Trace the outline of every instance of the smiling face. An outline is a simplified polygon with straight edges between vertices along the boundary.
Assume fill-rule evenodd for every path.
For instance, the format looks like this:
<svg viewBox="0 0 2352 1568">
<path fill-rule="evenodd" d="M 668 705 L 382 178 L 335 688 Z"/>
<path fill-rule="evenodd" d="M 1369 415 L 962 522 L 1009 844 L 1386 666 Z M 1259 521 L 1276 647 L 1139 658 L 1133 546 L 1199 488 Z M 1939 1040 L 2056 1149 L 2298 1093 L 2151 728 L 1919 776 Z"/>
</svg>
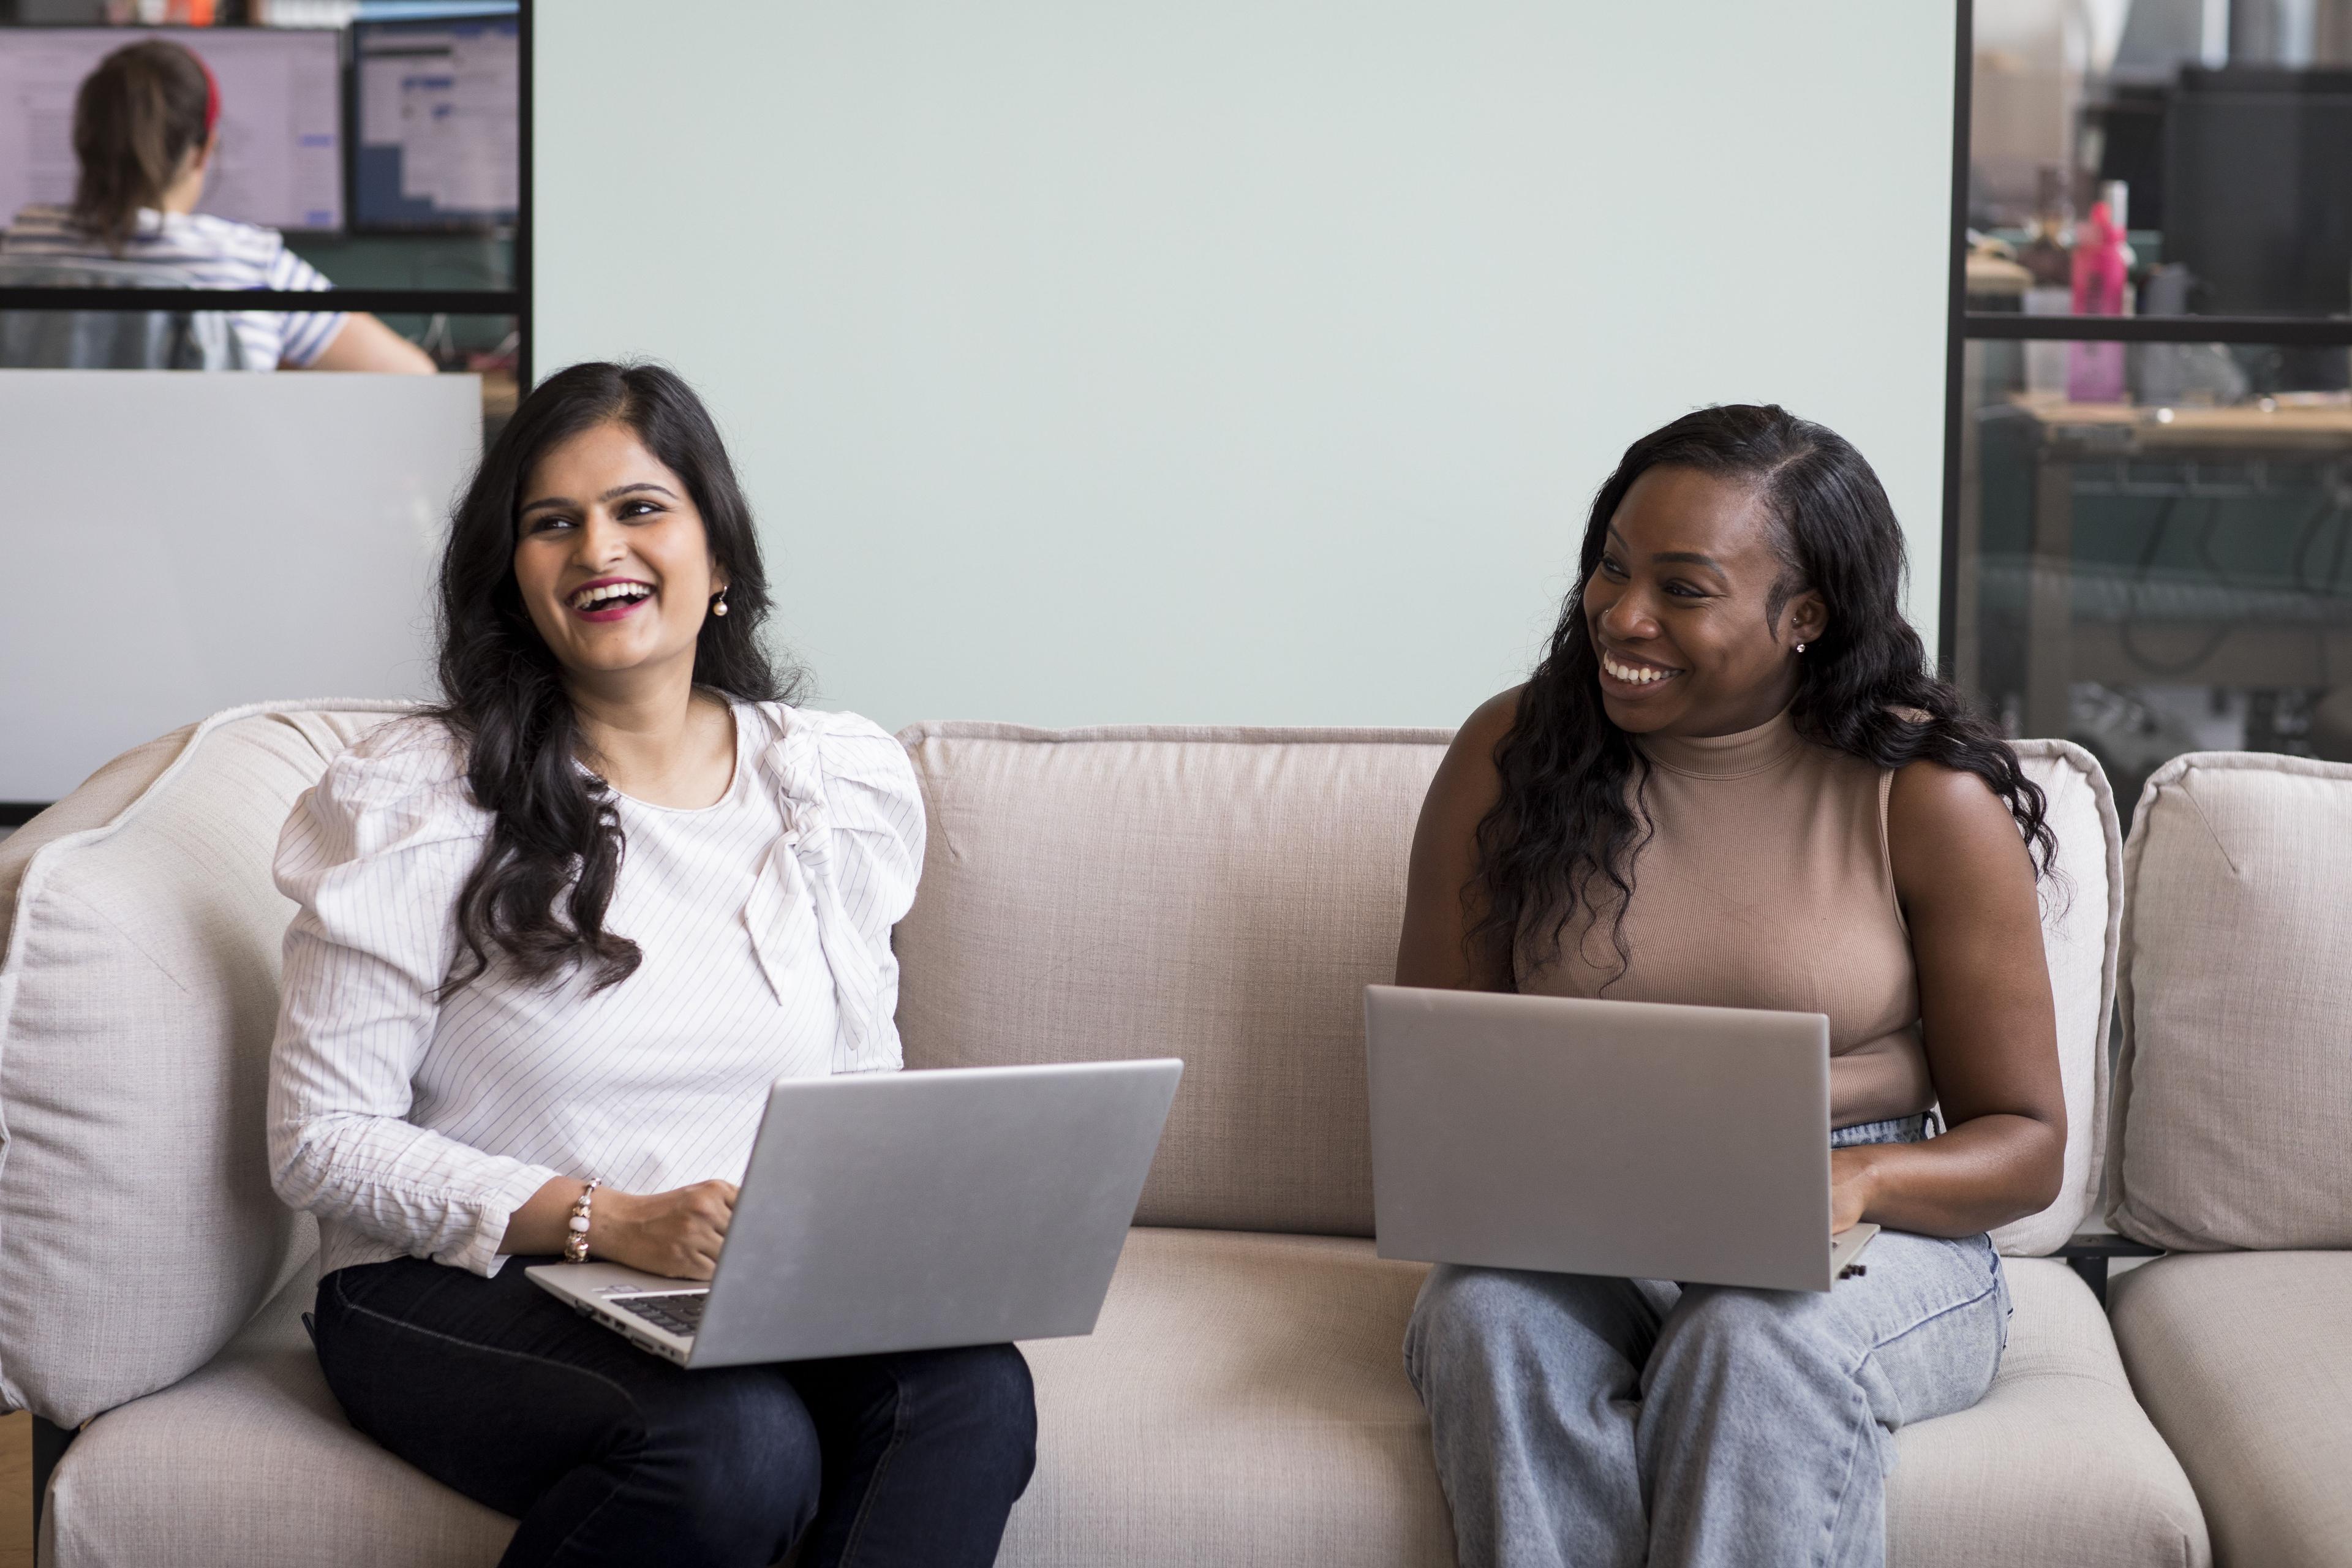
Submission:
<svg viewBox="0 0 2352 1568">
<path fill-rule="evenodd" d="M 681 661 L 690 677 L 698 636 L 725 578 L 716 570 L 704 523 L 685 483 L 624 425 L 607 422 L 550 448 L 534 466 L 524 487 L 513 557 L 515 578 L 532 622 L 572 682 L 593 682 L 653 674 L 674 674 Z"/>
<path fill-rule="evenodd" d="M 1795 694 L 1801 670 L 1795 644 L 1817 640 L 1827 621 L 1822 600 L 1811 589 L 1790 596 L 1774 623 L 1767 621 L 1771 592 L 1785 570 L 1774 547 L 1774 521 L 1748 486 L 1687 468 L 1659 467 L 1645 471 L 1629 489 L 1609 524 L 1600 562 L 1582 587 L 1582 607 L 1601 666 L 1598 679 L 1606 713 L 1623 731 L 1698 737 L 1734 733 L 1764 723 L 1783 709 Z"/>
</svg>

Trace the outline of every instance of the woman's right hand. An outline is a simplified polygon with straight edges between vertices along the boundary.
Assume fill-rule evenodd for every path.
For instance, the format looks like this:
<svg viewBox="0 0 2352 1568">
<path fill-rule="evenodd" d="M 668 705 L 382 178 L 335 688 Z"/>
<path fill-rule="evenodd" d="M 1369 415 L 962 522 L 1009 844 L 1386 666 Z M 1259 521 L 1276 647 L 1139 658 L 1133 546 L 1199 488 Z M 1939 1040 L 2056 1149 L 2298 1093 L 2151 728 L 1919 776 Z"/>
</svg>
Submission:
<svg viewBox="0 0 2352 1568">
<path fill-rule="evenodd" d="M 591 1257 L 673 1279 L 708 1280 L 712 1277 L 739 1190 L 734 1183 L 714 1180 L 646 1196 L 601 1188 L 593 1201 L 589 1247 Z"/>
</svg>

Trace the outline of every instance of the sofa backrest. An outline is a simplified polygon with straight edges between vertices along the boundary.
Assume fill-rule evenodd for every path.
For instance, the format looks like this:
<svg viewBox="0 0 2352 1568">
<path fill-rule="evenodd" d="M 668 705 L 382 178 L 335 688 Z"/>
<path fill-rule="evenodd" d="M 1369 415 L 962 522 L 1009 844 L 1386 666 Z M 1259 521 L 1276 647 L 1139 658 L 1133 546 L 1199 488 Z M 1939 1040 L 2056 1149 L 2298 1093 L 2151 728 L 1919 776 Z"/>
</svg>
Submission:
<svg viewBox="0 0 2352 1568">
<path fill-rule="evenodd" d="M 2136 1239 L 2178 1250 L 2352 1247 L 2352 764 L 2242 752 L 2206 752 L 2174 758 L 2147 782 L 2126 850 L 2126 913 L 2122 947 L 2123 1041 L 2107 1173 L 2110 1223 Z"/>
<path fill-rule="evenodd" d="M 902 731 L 925 796 L 930 835 L 921 888 L 896 938 L 902 974 L 898 1022 L 909 1068 L 1181 1056 L 1187 1068 L 1137 1216 L 1145 1225 L 1367 1236 L 1371 1234 L 1361 987 L 1392 978 L 1412 825 L 1449 736 L 1445 731 L 1123 727 L 1057 731 L 993 724 L 941 723 Z"/>
<path fill-rule="evenodd" d="M 67 1426 L 177 1380 L 208 1360 L 315 1249 L 315 1230 L 278 1204 L 268 1183 L 261 1120 L 283 936 L 293 908 L 271 885 L 274 846 L 294 800 L 354 738 L 395 706 L 320 701 L 234 710 L 127 752 L 0 845 L 0 1397 Z"/>
<path fill-rule="evenodd" d="M 1370 1236 L 1372 1227 L 1361 987 L 1391 979 L 1411 840 L 1423 794 L 1450 736 L 1442 731 L 1119 728 L 1056 731 L 1006 725 L 935 723 L 902 732 L 926 797 L 931 835 L 920 893 L 898 932 L 901 1034 L 910 1068 L 1181 1056 L 1188 1068 L 1138 1215 L 1147 1225 Z M 2091 1207 L 2105 1099 L 2105 1024 L 2112 997 L 2120 844 L 2106 781 L 2085 752 L 2059 741 L 2021 744 L 2025 768 L 2048 792 L 2065 877 L 2043 901 L 2071 1124 L 2065 1186 L 2052 1207 L 2000 1233 L 2006 1251 L 2044 1253 L 2063 1244 Z"/>
</svg>

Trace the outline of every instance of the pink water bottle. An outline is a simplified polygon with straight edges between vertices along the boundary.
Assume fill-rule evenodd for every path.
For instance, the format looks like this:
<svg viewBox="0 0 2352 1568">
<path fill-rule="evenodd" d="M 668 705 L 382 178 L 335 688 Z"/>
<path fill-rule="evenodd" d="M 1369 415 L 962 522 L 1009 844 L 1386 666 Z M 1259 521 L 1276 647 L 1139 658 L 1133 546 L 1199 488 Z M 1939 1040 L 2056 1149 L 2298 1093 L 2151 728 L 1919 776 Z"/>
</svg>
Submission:
<svg viewBox="0 0 2352 1568">
<path fill-rule="evenodd" d="M 2076 315 L 2120 315 L 2127 313 L 2132 254 L 2125 235 L 2126 191 L 2122 182 L 2108 182 L 2086 219 L 2077 226 L 2072 258 L 2072 308 Z M 2118 403 L 2126 400 L 2125 345 L 2119 342 L 2076 342 L 2069 345 L 2068 398 L 2075 403 Z"/>
</svg>

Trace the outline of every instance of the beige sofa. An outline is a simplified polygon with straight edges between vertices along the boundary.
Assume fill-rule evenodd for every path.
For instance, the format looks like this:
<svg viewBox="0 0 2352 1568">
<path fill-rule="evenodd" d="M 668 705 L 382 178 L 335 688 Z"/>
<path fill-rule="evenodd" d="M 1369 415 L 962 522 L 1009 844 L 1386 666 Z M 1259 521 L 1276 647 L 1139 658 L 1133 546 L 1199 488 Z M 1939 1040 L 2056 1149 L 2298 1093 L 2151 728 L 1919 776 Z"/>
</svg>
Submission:
<svg viewBox="0 0 2352 1568">
<path fill-rule="evenodd" d="M 2125 1041 L 2108 1179 L 2111 1220 L 2118 1230 L 2173 1252 L 2116 1280 L 2113 1323 L 2139 1395 L 2188 1469 L 2210 1521 L 2217 1561 L 2229 1568 L 2340 1568 L 2352 1563 L 2352 765 L 2235 752 L 2176 758 L 2147 782 L 2126 851 L 2131 896 L 2123 942 Z"/>
<path fill-rule="evenodd" d="M 922 895 L 898 934 L 909 1067 L 1180 1054 L 1190 1067 L 1097 1332 L 1030 1346 L 1044 1429 L 1038 1476 L 1013 1518 L 1005 1564 L 1448 1564 L 1449 1525 L 1399 1343 L 1422 1270 L 1372 1256 L 1360 994 L 1391 965 L 1410 828 L 1445 737 L 1433 731 L 1040 731 L 937 724 L 907 732 L 932 824 Z M 55 1564 L 489 1564 L 511 1527 L 377 1449 L 341 1422 L 297 1321 L 310 1289 L 311 1228 L 273 1202 L 263 1168 L 259 1108 L 286 905 L 268 885 L 269 851 L 291 801 L 381 711 L 327 702 L 235 711 L 127 754 L 0 848 L 0 1394 L 79 1435 L 54 1470 L 41 1529 L 41 1561 Z M 2048 906 L 2071 1121 L 2067 1188 L 2052 1210 L 2004 1230 L 2017 1311 L 2000 1379 L 1978 1408 L 1905 1431 L 1889 1504 L 1895 1564 L 2205 1564 L 2206 1525 L 2180 1467 L 2133 1398 L 2104 1314 L 2053 1250 L 2092 1209 L 2106 1091 L 2103 1037 L 2117 941 L 2119 847 L 2104 781 L 2079 751 L 2039 742 L 2028 763 L 2051 792 L 2069 884 Z"/>
</svg>

